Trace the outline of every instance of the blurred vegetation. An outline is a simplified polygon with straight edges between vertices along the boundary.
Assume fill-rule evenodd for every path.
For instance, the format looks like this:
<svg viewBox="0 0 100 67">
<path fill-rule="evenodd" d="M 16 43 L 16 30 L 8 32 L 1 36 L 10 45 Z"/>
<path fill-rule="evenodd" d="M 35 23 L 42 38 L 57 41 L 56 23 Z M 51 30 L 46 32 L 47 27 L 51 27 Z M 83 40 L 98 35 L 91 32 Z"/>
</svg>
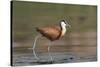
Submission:
<svg viewBox="0 0 100 67">
<path fill-rule="evenodd" d="M 35 35 L 36 37 L 37 32 L 35 31 L 35 27 L 39 27 L 49 25 L 59 24 L 59 21 L 63 19 L 65 19 L 71 24 L 72 28 L 71 27 L 70 32 L 83 32 L 92 31 L 96 31 L 97 21 L 97 8 L 96 6 L 80 5 L 63 4 L 56 4 L 35 2 L 29 2 L 17 1 L 13 1 L 12 4 L 12 26 L 13 26 L 12 30 L 14 41 L 27 40 L 29 38 L 34 38 Z"/>
</svg>

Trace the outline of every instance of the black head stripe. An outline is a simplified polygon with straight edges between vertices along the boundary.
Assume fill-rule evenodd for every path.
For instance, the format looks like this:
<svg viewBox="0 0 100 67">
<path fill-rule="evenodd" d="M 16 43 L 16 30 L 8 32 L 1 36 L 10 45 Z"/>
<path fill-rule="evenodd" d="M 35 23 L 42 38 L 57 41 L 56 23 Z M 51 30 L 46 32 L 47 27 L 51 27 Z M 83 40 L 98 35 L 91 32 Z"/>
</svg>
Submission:
<svg viewBox="0 0 100 67">
<path fill-rule="evenodd" d="M 64 20 L 60 20 L 63 21 L 66 25 L 66 21 Z"/>
</svg>

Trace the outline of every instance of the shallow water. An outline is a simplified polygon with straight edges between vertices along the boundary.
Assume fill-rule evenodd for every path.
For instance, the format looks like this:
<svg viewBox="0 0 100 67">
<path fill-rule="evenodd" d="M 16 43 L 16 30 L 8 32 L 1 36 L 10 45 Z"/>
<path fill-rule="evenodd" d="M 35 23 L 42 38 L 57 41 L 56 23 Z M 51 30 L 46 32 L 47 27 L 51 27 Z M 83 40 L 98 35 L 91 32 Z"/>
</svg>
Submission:
<svg viewBox="0 0 100 67">
<path fill-rule="evenodd" d="M 50 58 L 47 52 L 42 52 L 44 53 L 37 52 L 37 54 L 39 58 L 39 60 L 36 60 L 36 59 L 33 54 L 31 49 L 30 51 L 29 49 L 29 53 L 28 51 L 23 53 L 20 53 L 16 52 L 18 53 L 13 53 L 13 65 L 16 66 L 21 66 L 25 65 L 23 66 L 28 65 L 35 65 L 46 64 L 61 63 L 65 63 L 80 62 L 85 62 L 96 61 L 97 59 L 96 55 L 94 54 L 95 55 L 91 54 L 93 55 L 90 54 L 84 55 L 83 56 L 84 52 L 82 54 L 82 52 L 79 54 L 78 54 L 74 52 L 51 52 L 51 54 L 53 58 L 53 62 L 51 62 Z"/>
</svg>

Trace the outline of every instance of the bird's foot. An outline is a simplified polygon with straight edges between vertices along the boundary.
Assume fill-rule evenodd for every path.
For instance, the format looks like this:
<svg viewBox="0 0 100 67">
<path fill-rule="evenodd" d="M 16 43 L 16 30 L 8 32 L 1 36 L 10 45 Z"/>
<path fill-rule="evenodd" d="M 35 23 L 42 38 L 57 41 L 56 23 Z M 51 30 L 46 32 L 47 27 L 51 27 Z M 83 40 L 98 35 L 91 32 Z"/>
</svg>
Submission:
<svg viewBox="0 0 100 67">
<path fill-rule="evenodd" d="M 50 64 L 54 63 L 54 59 L 52 57 L 49 61 L 48 59 L 48 63 Z"/>
<path fill-rule="evenodd" d="M 41 58 L 35 57 L 35 58 L 38 62 L 40 59 Z"/>
</svg>

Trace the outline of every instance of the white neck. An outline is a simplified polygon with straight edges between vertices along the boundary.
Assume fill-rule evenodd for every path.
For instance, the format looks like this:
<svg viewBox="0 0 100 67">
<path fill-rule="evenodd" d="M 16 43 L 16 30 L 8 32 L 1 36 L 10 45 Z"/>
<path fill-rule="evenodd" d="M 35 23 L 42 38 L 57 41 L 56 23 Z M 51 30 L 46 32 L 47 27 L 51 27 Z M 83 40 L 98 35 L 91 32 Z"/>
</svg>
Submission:
<svg viewBox="0 0 100 67">
<path fill-rule="evenodd" d="M 67 31 L 65 26 L 61 25 L 62 31 L 61 32 L 61 36 L 65 36 L 64 35 L 66 32 Z"/>
</svg>

